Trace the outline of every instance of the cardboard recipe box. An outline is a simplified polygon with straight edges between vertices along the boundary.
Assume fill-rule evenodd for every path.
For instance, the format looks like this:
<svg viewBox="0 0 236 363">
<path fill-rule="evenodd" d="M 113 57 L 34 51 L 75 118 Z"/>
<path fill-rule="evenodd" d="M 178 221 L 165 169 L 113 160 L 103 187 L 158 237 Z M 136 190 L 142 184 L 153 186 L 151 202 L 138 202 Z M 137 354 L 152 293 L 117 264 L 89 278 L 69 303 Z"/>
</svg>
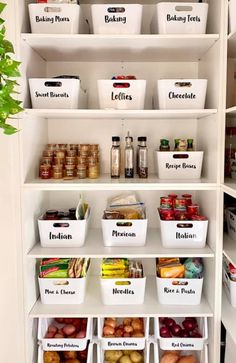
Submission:
<svg viewBox="0 0 236 363">
<path fill-rule="evenodd" d="M 226 215 L 227 223 L 228 233 L 230 237 L 234 240 L 236 240 L 236 214 L 235 215 L 234 211 L 236 212 L 236 208 L 230 207 L 226 209 Z"/>
<path fill-rule="evenodd" d="M 195 319 L 197 319 L 199 330 L 202 335 L 202 338 L 186 338 L 176 337 L 168 338 L 164 338 L 160 336 L 160 326 L 162 326 L 160 323 L 159 318 L 155 318 L 154 321 L 155 339 L 157 339 L 159 343 L 160 348 L 164 350 L 202 350 L 204 349 L 204 345 L 206 342 L 208 338 L 208 331 L 207 318 L 205 317 L 198 317 Z M 173 317 L 176 322 L 176 323 L 181 325 L 181 323 L 184 319 L 185 318 Z"/>
<path fill-rule="evenodd" d="M 208 221 L 166 221 L 160 219 L 160 213 L 158 210 L 158 216 L 160 223 L 161 240 L 164 248 L 186 248 L 190 249 L 199 248 L 204 248 L 206 244 L 207 233 L 208 227 Z"/>
<path fill-rule="evenodd" d="M 156 277 L 157 289 L 157 294 L 158 300 L 160 304 L 179 305 L 196 305 L 200 304 L 201 300 L 203 283 L 203 278 L 197 279 L 173 278 L 164 278 Z"/>
<path fill-rule="evenodd" d="M 205 105 L 207 86 L 207 79 L 164 79 L 157 81 L 157 108 L 165 110 L 180 109 L 204 109 Z"/>
<path fill-rule="evenodd" d="M 83 220 L 70 220 L 66 221 L 58 220 L 43 220 L 43 214 L 38 220 L 38 225 L 40 238 L 40 242 L 42 247 L 81 247 L 84 245 L 87 234 L 89 221 L 89 217 Z"/>
<path fill-rule="evenodd" d="M 102 219 L 102 224 L 103 240 L 105 247 L 124 246 L 144 246 L 146 243 L 147 227 L 148 221 L 147 219 L 133 220 L 110 220 Z"/>
<path fill-rule="evenodd" d="M 171 179 L 175 180 L 188 179 L 200 179 L 201 177 L 202 166 L 204 151 L 182 151 L 184 152 L 176 151 L 155 151 L 156 160 L 157 168 L 157 173 L 159 178 L 168 180 Z"/>
<path fill-rule="evenodd" d="M 141 350 L 145 349 L 145 343 L 149 336 L 149 318 L 144 318 L 144 337 L 117 337 L 111 338 L 107 337 L 103 337 L 104 318 L 98 318 L 98 339 L 100 340 L 102 349 L 107 350 Z M 118 317 L 118 321 L 121 323 L 123 319 L 119 318 Z"/>
<path fill-rule="evenodd" d="M 81 351 L 85 350 L 87 346 L 88 340 L 92 338 L 92 333 L 93 321 L 92 317 L 87 319 L 87 325 L 86 334 L 85 338 L 59 338 L 54 338 L 50 339 L 48 338 L 44 338 L 47 332 L 49 325 L 53 323 L 58 329 L 63 327 L 66 324 L 60 324 L 55 322 L 54 318 L 39 318 L 38 327 L 38 339 L 42 344 L 43 350 L 48 351 L 68 351 L 66 350 L 75 351 Z"/>
<path fill-rule="evenodd" d="M 185 356 L 190 355 L 194 353 L 194 354 L 198 360 L 199 363 L 208 363 L 208 346 L 206 343 L 203 350 L 197 351 L 182 350 L 181 352 L 181 356 Z M 154 363 L 158 363 L 160 362 L 163 355 L 164 351 L 160 349 L 157 342 L 155 342 L 154 345 Z"/>
<path fill-rule="evenodd" d="M 81 14 L 81 7 L 76 4 L 51 4 L 44 3 L 40 4 L 28 4 L 31 29 L 32 33 L 49 34 L 72 34 L 83 33 L 87 32 L 87 25 Z"/>
<path fill-rule="evenodd" d="M 161 2 L 156 5 L 156 7 L 153 19 L 151 23 L 151 28 L 154 33 L 165 34 L 206 34 L 206 29 L 208 13 L 208 4 L 204 3 L 194 3 L 188 2 L 184 3 L 178 2 Z"/>
<path fill-rule="evenodd" d="M 99 105 L 100 109 L 107 109 L 130 110 L 143 110 L 145 105 L 146 85 L 146 80 L 98 80 L 97 83 L 98 87 Z"/>
<path fill-rule="evenodd" d="M 223 284 L 225 289 L 226 295 L 231 305 L 235 308 L 236 308 L 236 282 L 231 280 L 227 272 L 223 266 L 223 271 L 222 269 L 223 275 Z"/>
<path fill-rule="evenodd" d="M 138 4 L 100 4 L 96 5 L 91 5 L 92 16 L 93 30 L 94 34 L 132 34 L 140 34 L 141 32 L 143 6 Z"/>
<path fill-rule="evenodd" d="M 97 363 L 102 363 L 106 362 L 105 360 L 104 353 L 104 349 L 99 345 L 101 344 L 97 344 Z M 142 363 L 148 363 L 150 362 L 149 358 L 150 354 L 150 343 L 148 342 L 147 341 L 145 346 L 144 353 L 144 359 Z M 135 349 L 130 349 L 133 350 L 137 350 Z M 124 349 L 120 349 L 118 350 L 122 350 Z"/>
<path fill-rule="evenodd" d="M 93 363 L 93 343 L 89 343 L 88 348 L 87 360 L 86 363 Z M 44 351 L 42 347 L 43 346 L 39 346 L 38 351 L 38 363 L 44 363 Z M 71 349 L 68 350 L 71 351 Z"/>
<path fill-rule="evenodd" d="M 78 79 L 52 78 L 29 78 L 29 84 L 32 104 L 32 108 L 43 109 L 71 109 L 86 108 L 87 104 L 87 95 L 85 90 L 81 86 L 81 81 Z"/>
</svg>

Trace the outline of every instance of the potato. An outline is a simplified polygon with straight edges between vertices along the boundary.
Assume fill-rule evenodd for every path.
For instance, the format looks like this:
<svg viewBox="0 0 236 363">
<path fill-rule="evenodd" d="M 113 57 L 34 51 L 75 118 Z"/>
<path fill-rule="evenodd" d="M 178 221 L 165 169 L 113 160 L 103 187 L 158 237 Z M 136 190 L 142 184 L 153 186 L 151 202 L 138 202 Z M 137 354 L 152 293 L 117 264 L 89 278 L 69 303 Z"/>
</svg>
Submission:
<svg viewBox="0 0 236 363">
<path fill-rule="evenodd" d="M 174 354 L 171 352 L 167 352 L 169 353 L 165 353 L 162 357 L 160 361 L 160 363 L 175 363 L 179 362 L 179 356 L 178 354 Z"/>
<path fill-rule="evenodd" d="M 133 363 L 139 363 L 143 362 L 143 355 L 137 351 L 133 351 L 130 355 L 130 358 Z"/>
<path fill-rule="evenodd" d="M 115 332 L 115 337 L 122 337 L 124 333 L 124 331 L 120 329 L 117 329 Z"/>
<path fill-rule="evenodd" d="M 74 325 L 70 324 L 66 325 L 65 325 L 62 330 L 63 330 L 63 333 L 67 336 L 74 334 L 76 331 L 76 329 Z"/>
<path fill-rule="evenodd" d="M 55 334 L 54 338 L 56 339 L 60 339 L 64 338 L 64 335 L 63 335 L 59 333 L 58 333 L 56 334 Z"/>
<path fill-rule="evenodd" d="M 123 355 L 129 355 L 134 351 L 131 350 L 123 350 Z"/>
<path fill-rule="evenodd" d="M 58 353 L 53 351 L 44 351 L 44 357 L 43 355 L 44 363 L 60 363 L 60 357 Z"/>
<path fill-rule="evenodd" d="M 119 363 L 132 363 L 132 362 L 129 356 L 128 355 L 124 355 L 120 358 Z"/>
<path fill-rule="evenodd" d="M 82 339 L 86 337 L 86 331 L 80 331 L 80 332 L 76 334 L 76 338 Z"/>
<path fill-rule="evenodd" d="M 55 326 L 51 324 L 52 325 L 49 325 L 48 329 L 48 333 L 52 333 L 56 334 L 58 330 L 59 329 Z"/>
<path fill-rule="evenodd" d="M 118 350 L 110 351 L 112 350 L 109 350 L 105 351 L 105 360 L 106 360 L 110 362 L 112 361 L 117 362 L 123 355 L 122 351 Z"/>
<path fill-rule="evenodd" d="M 187 356 L 183 356 L 179 358 L 178 363 L 197 363 L 196 359 L 194 355 L 189 355 Z"/>
<path fill-rule="evenodd" d="M 45 336 L 46 339 L 51 339 L 55 337 L 55 333 L 49 332 L 47 332 Z"/>
<path fill-rule="evenodd" d="M 67 359 L 76 359 L 77 357 L 77 352 L 75 351 L 64 351 L 63 354 L 64 358 Z"/>
<path fill-rule="evenodd" d="M 133 329 L 133 330 L 142 331 L 143 331 L 144 327 L 143 326 L 143 322 L 139 319 L 133 319 L 132 323 L 131 324 L 131 325 Z"/>
</svg>

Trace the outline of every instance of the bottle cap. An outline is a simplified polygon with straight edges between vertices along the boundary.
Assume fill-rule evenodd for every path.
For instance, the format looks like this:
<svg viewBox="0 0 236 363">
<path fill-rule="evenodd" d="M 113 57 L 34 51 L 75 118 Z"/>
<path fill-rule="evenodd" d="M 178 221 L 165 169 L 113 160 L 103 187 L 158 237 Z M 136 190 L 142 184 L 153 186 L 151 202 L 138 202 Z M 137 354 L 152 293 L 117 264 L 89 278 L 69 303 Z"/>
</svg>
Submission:
<svg viewBox="0 0 236 363">
<path fill-rule="evenodd" d="M 116 142 L 120 141 L 120 137 L 118 136 L 113 136 L 112 139 L 112 141 L 118 141 Z"/>
<path fill-rule="evenodd" d="M 145 136 L 140 136 L 142 137 L 138 137 L 138 141 L 146 142 L 147 141 L 147 137 Z"/>
<path fill-rule="evenodd" d="M 165 139 L 161 139 L 160 141 L 162 146 L 168 146 L 169 144 L 169 140 Z"/>
</svg>

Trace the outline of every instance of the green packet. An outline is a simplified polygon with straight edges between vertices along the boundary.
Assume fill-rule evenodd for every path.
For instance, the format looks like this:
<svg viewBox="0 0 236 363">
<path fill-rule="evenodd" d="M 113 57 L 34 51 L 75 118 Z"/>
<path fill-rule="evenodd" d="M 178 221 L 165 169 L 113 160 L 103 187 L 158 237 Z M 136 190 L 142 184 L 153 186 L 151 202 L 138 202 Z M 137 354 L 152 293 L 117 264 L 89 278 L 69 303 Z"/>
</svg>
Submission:
<svg viewBox="0 0 236 363">
<path fill-rule="evenodd" d="M 39 271 L 39 276 L 42 278 L 68 278 L 68 271 L 69 263 L 61 264 L 60 262 L 59 264 L 53 263 L 55 264 L 47 265 L 41 265 Z"/>
<path fill-rule="evenodd" d="M 41 260 L 40 265 L 41 266 L 50 266 L 50 267 L 55 265 L 56 266 L 62 264 L 69 264 L 69 263 L 71 259 L 69 258 L 45 258 Z"/>
</svg>

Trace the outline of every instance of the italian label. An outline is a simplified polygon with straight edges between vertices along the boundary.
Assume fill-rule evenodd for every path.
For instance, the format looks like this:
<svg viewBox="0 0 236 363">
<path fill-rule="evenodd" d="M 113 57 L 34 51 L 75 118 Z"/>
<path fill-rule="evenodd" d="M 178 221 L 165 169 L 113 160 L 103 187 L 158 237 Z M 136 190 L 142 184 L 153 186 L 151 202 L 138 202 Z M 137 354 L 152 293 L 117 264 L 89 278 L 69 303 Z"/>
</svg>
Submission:
<svg viewBox="0 0 236 363">
<path fill-rule="evenodd" d="M 106 24 L 111 23 L 117 23 L 126 24 L 127 20 L 126 17 L 117 16 L 113 15 L 112 16 L 106 15 L 105 14 L 104 20 Z"/>
<path fill-rule="evenodd" d="M 179 93 L 172 91 L 171 90 L 168 94 L 168 98 L 171 100 L 176 99 L 195 100 L 197 95 L 192 92 L 188 93 L 188 92 L 183 93 Z"/>
<path fill-rule="evenodd" d="M 126 347 L 133 348 L 137 348 L 138 346 L 138 344 L 137 343 L 133 341 L 134 342 L 121 341 L 123 342 L 115 342 L 109 341 L 108 340 L 107 345 L 110 348 L 114 347 L 117 348 L 121 348 L 121 349 Z"/>
<path fill-rule="evenodd" d="M 122 92 L 116 93 L 112 91 L 111 96 L 111 100 L 114 101 L 132 101 L 132 99 L 133 99 L 131 95 L 127 94 L 124 92 Z"/>
<path fill-rule="evenodd" d="M 181 16 L 169 14 L 167 14 L 166 19 L 168 23 L 174 22 L 186 24 L 187 23 L 199 23 L 201 22 L 201 18 L 198 16 L 194 16 L 190 15 L 190 14 L 185 16 Z"/>
<path fill-rule="evenodd" d="M 176 288 L 170 287 L 172 288 L 164 287 L 163 290 L 164 294 L 173 295 L 195 295 L 196 293 L 196 291 L 195 290 L 191 288 L 181 287 Z"/>
<path fill-rule="evenodd" d="M 52 240 L 71 240 L 73 239 L 71 234 L 67 234 L 61 233 L 55 234 L 51 232 L 49 234 L 49 239 Z"/>
<path fill-rule="evenodd" d="M 57 92 L 52 91 L 48 92 L 41 93 L 37 91 L 35 91 L 35 97 L 38 98 L 69 98 L 69 94 L 66 92 L 59 93 Z"/>
<path fill-rule="evenodd" d="M 180 170 L 193 169 L 197 169 L 197 168 L 196 164 L 192 164 L 184 162 L 180 163 L 170 163 L 166 162 L 165 165 L 165 169 L 169 170 L 170 169 Z"/>
<path fill-rule="evenodd" d="M 121 232 L 114 230 L 112 230 L 112 237 L 125 237 L 134 238 L 136 237 L 136 233 L 132 232 L 124 232 L 126 231 Z"/>
<path fill-rule="evenodd" d="M 115 295 L 134 295 L 134 291 L 130 289 L 127 288 L 123 289 L 113 288 L 112 290 L 112 294 Z"/>
<path fill-rule="evenodd" d="M 176 232 L 176 239 L 179 240 L 195 240 L 197 239 L 197 235 L 194 233 L 190 233 L 186 232 L 182 233 L 180 232 Z"/>
<path fill-rule="evenodd" d="M 71 19 L 68 17 L 62 17 L 58 15 L 54 15 L 56 16 L 35 16 L 35 22 L 38 23 L 48 23 L 52 24 L 59 23 L 67 23 L 71 22 Z"/>
<path fill-rule="evenodd" d="M 44 290 L 44 294 L 49 296 L 54 295 L 64 295 L 62 296 L 67 295 L 76 295 L 76 291 L 74 290 L 66 290 L 62 288 L 60 289 L 50 290 L 52 289 L 45 288 Z"/>
</svg>

